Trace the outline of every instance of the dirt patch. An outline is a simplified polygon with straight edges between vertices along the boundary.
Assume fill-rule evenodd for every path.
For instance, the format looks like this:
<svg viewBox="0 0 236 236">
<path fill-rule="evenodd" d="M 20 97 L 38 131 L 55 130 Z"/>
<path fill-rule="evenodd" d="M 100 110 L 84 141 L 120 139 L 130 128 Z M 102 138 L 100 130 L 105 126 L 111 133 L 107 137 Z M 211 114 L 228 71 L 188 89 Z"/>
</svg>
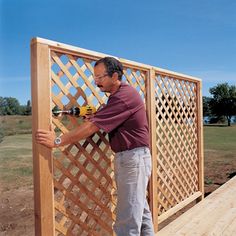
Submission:
<svg viewBox="0 0 236 236">
<path fill-rule="evenodd" d="M 211 193 L 226 182 L 231 178 L 235 176 L 236 174 L 236 162 L 234 161 L 230 161 L 232 162 L 218 163 L 214 165 L 211 163 L 206 163 L 205 166 L 205 196 L 209 195 Z"/>
<path fill-rule="evenodd" d="M 33 190 L 32 186 L 28 187 L 21 187 L 15 190 L 15 186 L 8 186 L 8 190 L 1 191 L 0 200 L 0 236 L 30 236 L 34 235 L 34 217 L 33 194 Z M 205 195 L 209 194 L 215 190 L 227 181 L 236 174 L 236 163 L 235 162 L 231 163 L 224 163 L 224 165 L 216 165 L 212 169 L 212 164 L 206 163 L 205 168 Z M 189 205 L 171 217 L 160 225 L 159 229 L 163 228 L 163 227 L 183 213 L 190 208 L 196 203 L 194 202 Z"/>
<path fill-rule="evenodd" d="M 20 188 L 7 191 L 3 192 L 1 190 L 1 198 L 0 206 L 1 210 L 0 219 L 0 236 L 30 236 L 34 235 L 34 223 L 33 196 L 33 192 L 32 188 L 26 187 L 22 187 Z"/>
</svg>

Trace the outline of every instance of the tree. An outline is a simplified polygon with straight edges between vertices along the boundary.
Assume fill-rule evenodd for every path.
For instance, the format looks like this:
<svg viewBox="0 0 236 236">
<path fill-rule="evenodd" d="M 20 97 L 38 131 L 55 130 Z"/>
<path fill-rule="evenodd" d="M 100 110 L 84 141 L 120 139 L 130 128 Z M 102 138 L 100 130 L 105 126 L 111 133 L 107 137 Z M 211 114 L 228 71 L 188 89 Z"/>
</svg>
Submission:
<svg viewBox="0 0 236 236">
<path fill-rule="evenodd" d="M 0 107 L 1 107 L 0 111 L 0 115 L 11 115 L 20 114 L 20 105 L 17 99 L 12 97 L 0 97 Z"/>
<path fill-rule="evenodd" d="M 203 117 L 210 116 L 211 114 L 211 112 L 209 104 L 211 100 L 211 99 L 212 98 L 203 96 Z"/>
<path fill-rule="evenodd" d="M 20 105 L 19 101 L 15 98 L 11 97 L 1 97 L 0 95 L 0 115 L 31 115 L 31 104 L 30 100 L 27 101 L 27 105 Z"/>
<path fill-rule="evenodd" d="M 236 115 L 236 86 L 232 85 L 233 86 L 229 86 L 228 83 L 222 83 L 224 84 L 219 84 L 209 90 L 213 97 L 210 101 L 209 104 L 211 110 L 211 114 L 216 116 L 219 117 L 223 116 L 226 117 L 229 127 L 231 124 L 231 120 L 232 116 Z"/>
<path fill-rule="evenodd" d="M 0 115 L 4 115 L 5 105 L 5 101 L 3 97 L 0 97 Z"/>
<path fill-rule="evenodd" d="M 22 115 L 31 115 L 31 103 L 29 99 L 27 102 L 27 105 L 26 106 L 22 106 Z"/>
</svg>

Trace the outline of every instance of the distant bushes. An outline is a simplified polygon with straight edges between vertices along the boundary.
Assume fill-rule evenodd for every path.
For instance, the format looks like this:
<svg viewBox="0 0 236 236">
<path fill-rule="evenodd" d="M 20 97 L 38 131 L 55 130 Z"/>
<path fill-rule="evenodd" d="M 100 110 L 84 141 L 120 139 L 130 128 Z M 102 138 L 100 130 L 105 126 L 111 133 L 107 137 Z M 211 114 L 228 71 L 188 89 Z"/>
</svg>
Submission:
<svg viewBox="0 0 236 236">
<path fill-rule="evenodd" d="M 0 130 L 0 143 L 3 141 L 4 135 L 1 129 Z"/>
<path fill-rule="evenodd" d="M 31 105 L 30 100 L 27 101 L 27 105 L 20 105 L 19 101 L 15 98 L 11 97 L 1 97 L 0 95 L 0 116 L 11 115 L 31 115 Z"/>
<path fill-rule="evenodd" d="M 11 115 L 7 115 L 5 116 L 0 116 L 0 140 L 2 141 L 5 135 L 6 136 L 7 136 L 19 134 L 28 134 L 32 133 L 32 127 L 31 120 L 31 116 L 27 116 Z"/>
</svg>

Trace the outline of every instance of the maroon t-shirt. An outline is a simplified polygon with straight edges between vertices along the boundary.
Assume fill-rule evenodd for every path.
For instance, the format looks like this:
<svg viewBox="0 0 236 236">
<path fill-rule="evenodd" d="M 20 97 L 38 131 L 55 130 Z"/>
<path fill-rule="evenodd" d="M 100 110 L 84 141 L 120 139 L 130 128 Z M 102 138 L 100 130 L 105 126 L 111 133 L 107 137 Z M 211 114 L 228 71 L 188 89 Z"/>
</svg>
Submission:
<svg viewBox="0 0 236 236">
<path fill-rule="evenodd" d="M 108 100 L 107 105 L 97 112 L 94 117 L 89 120 L 95 124 L 95 125 L 109 134 L 109 139 L 111 147 L 114 152 L 119 152 L 132 149 L 138 147 L 149 147 L 149 132 L 146 114 L 144 104 L 138 92 L 131 86 L 122 82 L 120 88 L 114 94 L 110 95 Z"/>
</svg>

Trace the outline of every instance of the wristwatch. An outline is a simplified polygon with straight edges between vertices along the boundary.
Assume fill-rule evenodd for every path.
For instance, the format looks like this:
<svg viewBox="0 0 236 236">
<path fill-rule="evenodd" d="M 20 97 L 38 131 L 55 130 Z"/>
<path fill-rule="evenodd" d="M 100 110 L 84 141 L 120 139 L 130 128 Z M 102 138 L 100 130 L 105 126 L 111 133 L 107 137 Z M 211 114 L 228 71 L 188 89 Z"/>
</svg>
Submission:
<svg viewBox="0 0 236 236">
<path fill-rule="evenodd" d="M 62 140 L 61 139 L 60 137 L 56 137 L 54 141 L 55 145 L 58 146 L 60 145 Z"/>
</svg>

